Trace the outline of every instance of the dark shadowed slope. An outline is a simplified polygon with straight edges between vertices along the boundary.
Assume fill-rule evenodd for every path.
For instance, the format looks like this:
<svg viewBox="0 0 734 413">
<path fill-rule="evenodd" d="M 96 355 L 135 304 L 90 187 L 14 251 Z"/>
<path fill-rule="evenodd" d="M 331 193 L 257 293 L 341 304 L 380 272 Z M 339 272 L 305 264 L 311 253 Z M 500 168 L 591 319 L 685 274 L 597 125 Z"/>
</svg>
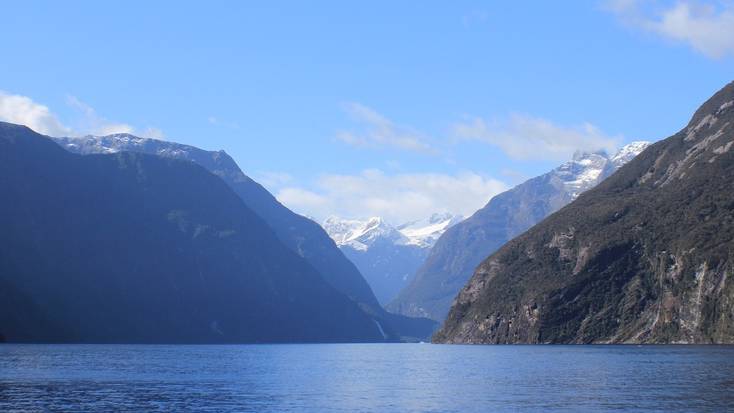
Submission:
<svg viewBox="0 0 734 413">
<path fill-rule="evenodd" d="M 353 263 L 347 259 L 320 225 L 305 217 L 294 213 L 280 203 L 266 189 L 243 173 L 233 159 L 223 151 L 206 151 L 192 146 L 152 139 L 142 138 L 127 134 L 118 134 L 100 137 L 90 136 L 82 138 L 52 138 L 69 151 L 82 154 L 114 153 L 124 151 L 147 153 L 169 158 L 191 161 L 200 165 L 223 179 L 245 204 L 264 220 L 273 230 L 281 241 L 285 245 L 309 262 L 330 285 L 358 302 L 363 309 L 381 322 L 388 335 L 406 336 L 428 339 L 436 327 L 435 323 L 429 320 L 412 318 L 389 314 L 381 307 L 368 284 Z"/>
<path fill-rule="evenodd" d="M 308 263 L 282 244 L 269 227 L 237 197 L 223 181 L 194 163 L 134 153 L 82 156 L 69 153 L 50 140 L 22 126 L 0 123 L 0 190 L 4 200 L 0 206 L 0 333 L 7 341 L 78 342 L 187 342 L 194 343 L 249 342 L 384 341 L 378 324 L 353 301 L 328 285 Z"/>
<path fill-rule="evenodd" d="M 687 127 L 677 134 L 653 145 L 597 187 L 503 247 L 484 261 L 456 299 L 447 320 L 434 341 L 450 343 L 732 343 L 734 339 L 734 159 L 734 82 L 721 90 L 698 110 Z"/>
<path fill-rule="evenodd" d="M 467 282 L 481 261 L 504 244 L 573 200 L 581 193 L 595 186 L 647 147 L 649 142 L 635 142 L 624 147 L 611 157 L 603 153 L 578 153 L 572 160 L 541 176 L 529 180 L 491 199 L 489 203 L 469 218 L 450 228 L 441 236 L 411 282 L 387 308 L 392 311 L 411 316 L 424 316 L 440 321 L 444 320 L 455 296 Z"/>
<path fill-rule="evenodd" d="M 278 202 L 266 189 L 243 173 L 233 159 L 223 151 L 207 151 L 194 147 L 177 143 L 137 137 L 129 134 L 117 134 L 100 137 L 90 136 L 80 138 L 52 138 L 63 147 L 72 152 L 83 154 L 115 153 L 124 151 L 150 154 L 197 163 L 224 180 L 245 203 L 250 208 L 268 224 L 284 244 L 307 260 L 333 286 L 356 300 L 369 306 L 377 306 L 377 302 L 368 284 L 351 262 L 347 260 L 320 226 L 309 219 L 294 213 Z"/>
</svg>

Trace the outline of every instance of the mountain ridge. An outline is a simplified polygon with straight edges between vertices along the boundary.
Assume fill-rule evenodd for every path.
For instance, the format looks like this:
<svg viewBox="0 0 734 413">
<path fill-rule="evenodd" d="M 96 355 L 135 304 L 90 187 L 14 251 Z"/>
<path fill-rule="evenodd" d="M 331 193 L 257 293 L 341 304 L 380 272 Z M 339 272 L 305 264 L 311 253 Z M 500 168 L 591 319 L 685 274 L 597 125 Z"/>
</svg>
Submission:
<svg viewBox="0 0 734 413">
<path fill-rule="evenodd" d="M 11 342 L 144 343 L 197 343 L 386 341 L 378 324 L 354 302 L 325 282 L 312 266 L 281 243 L 272 230 L 219 178 L 195 163 L 133 152 L 81 156 L 64 150 L 50 139 L 23 126 L 0 122 L 0 190 L 14 201 L 0 204 L 0 281 L 4 298 L 0 303 L 0 336 Z"/>
<path fill-rule="evenodd" d="M 544 174 L 526 181 L 509 190 L 494 197 L 483 207 L 470 217 L 449 229 L 440 237 L 413 279 L 387 307 L 391 311 L 407 315 L 427 317 L 439 321 L 445 319 L 453 299 L 470 278 L 474 270 L 486 256 L 514 237 L 536 224 L 609 176 L 622 164 L 632 158 L 650 143 L 642 141 L 636 141 L 624 146 L 616 153 L 610 156 L 606 152 L 576 153 L 572 159 Z"/>
<path fill-rule="evenodd" d="M 225 151 L 208 151 L 189 145 L 155 139 L 138 137 L 130 134 L 115 134 L 104 136 L 89 136 L 78 138 L 51 138 L 68 151 L 81 154 L 113 153 L 128 151 L 144 153 L 196 163 L 223 179 L 238 196 L 273 229 L 280 240 L 293 251 L 305 259 L 336 289 L 358 302 L 365 311 L 382 322 L 389 334 L 397 334 L 409 340 L 428 339 L 435 328 L 435 322 L 392 314 L 385 311 L 376 298 L 370 286 L 357 268 L 343 253 L 319 224 L 290 210 L 284 206 L 261 185 L 246 175 Z"/>
<path fill-rule="evenodd" d="M 653 144 L 611 177 L 485 259 L 455 300 L 448 318 L 433 340 L 445 343 L 734 343 L 734 287 L 729 280 L 734 267 L 734 200 L 731 187 L 734 177 L 734 81 L 716 93 L 697 110 L 686 127 L 671 137 Z"/>
<path fill-rule="evenodd" d="M 421 248 L 430 248 L 445 230 L 461 221 L 462 217 L 447 213 L 434 213 L 428 218 L 421 220 L 415 220 L 396 225 L 391 224 L 381 217 L 377 216 L 366 219 L 345 219 L 334 216 L 328 217 L 322 224 L 328 235 L 340 246 L 348 245 L 357 250 L 367 250 L 371 244 L 378 238 L 388 239 L 399 245 L 414 245 Z"/>
</svg>

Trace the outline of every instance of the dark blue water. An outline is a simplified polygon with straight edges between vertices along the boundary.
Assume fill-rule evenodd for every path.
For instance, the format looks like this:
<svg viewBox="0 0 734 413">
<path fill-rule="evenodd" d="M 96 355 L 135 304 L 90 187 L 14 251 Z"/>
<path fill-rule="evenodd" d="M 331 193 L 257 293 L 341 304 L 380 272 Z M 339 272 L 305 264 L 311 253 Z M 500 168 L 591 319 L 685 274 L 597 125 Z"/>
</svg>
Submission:
<svg viewBox="0 0 734 413">
<path fill-rule="evenodd" d="M 533 412 L 574 411 L 719 412 L 734 410 L 734 347 L 638 346 L 446 346 L 423 344 L 356 344 L 350 345 L 146 346 L 122 345 L 0 345 L 0 411 L 200 411 L 223 412 Z"/>
</svg>

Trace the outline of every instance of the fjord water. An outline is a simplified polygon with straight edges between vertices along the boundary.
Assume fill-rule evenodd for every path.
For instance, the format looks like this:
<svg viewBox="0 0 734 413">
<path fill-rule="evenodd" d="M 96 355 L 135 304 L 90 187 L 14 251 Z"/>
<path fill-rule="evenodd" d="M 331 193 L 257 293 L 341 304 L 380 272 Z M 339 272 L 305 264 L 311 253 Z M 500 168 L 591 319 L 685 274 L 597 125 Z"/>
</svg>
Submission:
<svg viewBox="0 0 734 413">
<path fill-rule="evenodd" d="M 0 345 L 0 411 L 201 411 L 224 412 L 380 412 L 579 411 L 720 412 L 734 407 L 734 347 L 718 346 L 455 346 L 420 344 L 355 344 L 200 346 L 130 345 L 6 345 Z"/>
</svg>

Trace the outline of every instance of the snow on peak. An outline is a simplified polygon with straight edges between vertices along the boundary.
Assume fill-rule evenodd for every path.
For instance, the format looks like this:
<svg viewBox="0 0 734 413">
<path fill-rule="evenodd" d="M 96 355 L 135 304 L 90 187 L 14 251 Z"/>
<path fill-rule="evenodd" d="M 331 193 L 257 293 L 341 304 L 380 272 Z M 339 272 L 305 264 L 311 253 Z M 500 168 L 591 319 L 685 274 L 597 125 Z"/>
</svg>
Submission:
<svg viewBox="0 0 734 413">
<path fill-rule="evenodd" d="M 103 136 L 65 137 L 52 138 L 55 142 L 71 152 L 82 154 L 110 154 L 120 152 L 134 152 L 193 162 L 201 165 L 220 176 L 226 176 L 235 181 L 249 179 L 242 172 L 234 161 L 223 151 L 207 151 L 188 145 L 167 141 L 139 137 L 124 133 Z"/>
<path fill-rule="evenodd" d="M 649 146 L 651 145 L 651 142 L 643 141 L 636 141 L 622 147 L 611 159 L 615 167 L 618 168 L 625 164 L 641 153 L 643 151 Z"/>
<path fill-rule="evenodd" d="M 120 133 L 102 136 L 89 135 L 82 137 L 68 137 L 52 138 L 58 143 L 72 152 L 83 154 L 108 154 L 126 151 L 152 154 L 165 157 L 192 161 L 203 154 L 215 160 L 221 157 L 224 153 L 223 151 L 209 152 L 192 146 L 150 138 L 144 138 L 125 133 Z"/>
<path fill-rule="evenodd" d="M 592 152 L 578 150 L 574 152 L 572 157 L 572 161 L 578 161 L 580 162 L 588 160 L 589 157 L 595 156 L 599 156 L 604 158 L 608 158 L 608 154 L 605 150 L 601 150 Z"/>
<path fill-rule="evenodd" d="M 434 213 L 428 218 L 424 220 L 415 221 L 403 224 L 397 227 L 400 232 L 409 239 L 409 244 L 418 246 L 424 248 L 428 248 L 432 247 L 441 235 L 450 227 L 461 221 L 462 217 L 453 215 L 449 213 Z"/>
<path fill-rule="evenodd" d="M 569 193 L 572 198 L 576 198 L 581 193 L 595 186 L 617 169 L 635 157 L 651 144 L 650 142 L 640 141 L 636 141 L 622 147 L 617 153 L 610 157 L 605 151 L 591 152 L 576 152 L 572 160 L 563 164 L 550 173 L 559 178 L 565 189 Z"/>
<path fill-rule="evenodd" d="M 609 161 L 608 156 L 604 153 L 578 153 L 574 155 L 573 160 L 567 162 L 550 172 L 560 179 L 566 191 L 574 198 L 586 190 L 596 185 L 601 179 Z"/>
<path fill-rule="evenodd" d="M 82 154 L 101 153 L 114 153 L 124 151 L 136 151 L 151 143 L 158 142 L 152 139 L 143 138 L 125 133 L 121 133 L 103 136 L 97 136 L 89 135 L 81 137 L 65 138 L 54 138 L 66 147 Z"/>
<path fill-rule="evenodd" d="M 331 238 L 340 246 L 349 246 L 357 250 L 365 251 L 374 244 L 378 242 L 388 242 L 398 245 L 412 245 L 422 248 L 430 248 L 445 230 L 462 219 L 447 213 L 432 214 L 428 219 L 409 222 L 398 226 L 393 226 L 380 217 L 373 217 L 365 220 L 349 219 L 343 219 L 336 217 L 328 217 L 322 225 Z"/>
<path fill-rule="evenodd" d="M 333 216 L 326 219 L 322 225 L 330 237 L 340 246 L 348 245 L 357 250 L 366 250 L 377 241 L 383 240 L 387 240 L 397 244 L 405 244 L 408 240 L 394 227 L 387 223 L 380 217 L 373 217 L 366 220 L 343 219 Z"/>
</svg>

